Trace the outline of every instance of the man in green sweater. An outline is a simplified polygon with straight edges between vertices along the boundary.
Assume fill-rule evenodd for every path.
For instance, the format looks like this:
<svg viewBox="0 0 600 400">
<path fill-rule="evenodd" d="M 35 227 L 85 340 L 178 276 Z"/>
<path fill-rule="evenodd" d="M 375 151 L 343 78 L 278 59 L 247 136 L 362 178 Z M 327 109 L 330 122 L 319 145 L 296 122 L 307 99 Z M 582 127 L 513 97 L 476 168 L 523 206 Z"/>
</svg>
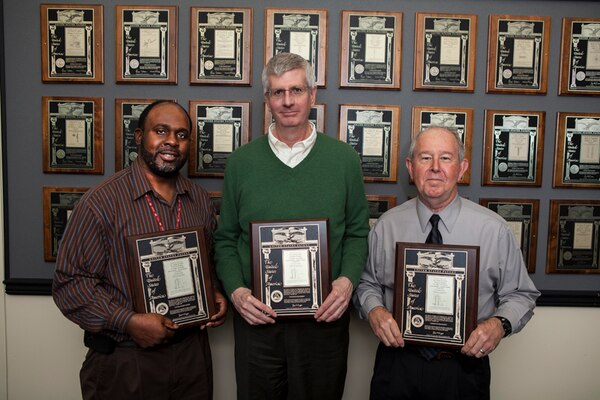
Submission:
<svg viewBox="0 0 600 400">
<path fill-rule="evenodd" d="M 368 212 L 359 157 L 350 146 L 317 131 L 308 118 L 317 94 L 313 68 L 303 57 L 283 52 L 273 57 L 264 68 L 262 77 L 265 100 L 275 120 L 268 133 L 235 151 L 229 158 L 226 168 L 219 225 L 215 235 L 216 267 L 220 279 L 235 308 L 234 318 L 236 375 L 238 399 L 323 399 L 342 399 L 346 373 L 349 323 L 348 304 L 365 264 L 367 254 Z M 312 317 L 280 320 L 271 308 L 252 295 L 251 289 L 250 222 L 328 218 L 329 226 L 329 248 L 332 278 L 331 291 Z"/>
</svg>

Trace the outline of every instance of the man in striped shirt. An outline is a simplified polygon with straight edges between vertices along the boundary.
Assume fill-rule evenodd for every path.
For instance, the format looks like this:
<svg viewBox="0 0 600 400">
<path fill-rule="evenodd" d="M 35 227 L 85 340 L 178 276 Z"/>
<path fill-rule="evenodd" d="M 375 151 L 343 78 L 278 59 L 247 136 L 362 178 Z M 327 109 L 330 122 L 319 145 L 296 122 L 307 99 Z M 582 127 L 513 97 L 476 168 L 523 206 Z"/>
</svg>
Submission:
<svg viewBox="0 0 600 400">
<path fill-rule="evenodd" d="M 175 102 L 159 101 L 148 106 L 141 115 L 134 135 L 140 154 L 131 167 L 117 173 L 84 195 L 73 211 L 59 249 L 53 287 L 53 298 L 65 316 L 85 330 L 85 343 L 89 349 L 80 374 L 83 399 L 212 399 L 212 371 L 210 350 L 206 330 L 198 328 L 183 329 L 164 316 L 156 313 L 134 313 L 127 273 L 127 237 L 173 229 L 204 226 L 208 237 L 216 225 L 215 213 L 206 191 L 179 174 L 188 157 L 191 128 L 191 120 L 186 110 Z M 214 297 L 219 311 L 206 326 L 217 326 L 223 323 L 228 303 L 216 287 Z"/>
</svg>

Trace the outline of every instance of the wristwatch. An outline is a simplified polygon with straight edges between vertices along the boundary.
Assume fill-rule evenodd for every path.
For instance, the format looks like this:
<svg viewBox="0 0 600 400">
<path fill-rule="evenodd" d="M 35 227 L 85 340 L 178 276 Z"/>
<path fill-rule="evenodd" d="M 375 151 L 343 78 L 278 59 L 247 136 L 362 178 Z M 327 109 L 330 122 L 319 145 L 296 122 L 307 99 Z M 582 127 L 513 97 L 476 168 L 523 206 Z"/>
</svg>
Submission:
<svg viewBox="0 0 600 400">
<path fill-rule="evenodd" d="M 512 332 L 512 326 L 509 320 L 503 317 L 499 316 L 495 316 L 495 318 L 499 319 L 501 322 L 504 333 L 503 337 L 505 337 L 511 334 Z"/>
</svg>

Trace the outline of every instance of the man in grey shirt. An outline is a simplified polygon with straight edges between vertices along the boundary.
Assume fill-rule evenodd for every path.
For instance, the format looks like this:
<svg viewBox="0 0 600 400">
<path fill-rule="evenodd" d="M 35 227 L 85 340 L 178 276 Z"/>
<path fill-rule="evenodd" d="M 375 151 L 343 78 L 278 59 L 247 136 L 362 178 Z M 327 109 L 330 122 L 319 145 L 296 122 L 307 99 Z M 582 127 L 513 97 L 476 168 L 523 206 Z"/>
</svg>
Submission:
<svg viewBox="0 0 600 400">
<path fill-rule="evenodd" d="M 527 273 L 519 246 L 507 223 L 495 213 L 459 196 L 457 186 L 469 163 L 464 157 L 464 147 L 457 134 L 445 128 L 431 127 L 419 133 L 413 140 L 406 161 L 406 165 L 418 191 L 418 198 L 414 198 L 383 214 L 369 235 L 369 258 L 354 296 L 354 301 L 362 318 L 367 318 L 374 333 L 381 341 L 377 353 L 371 387 L 371 399 L 489 399 L 490 371 L 488 355 L 495 350 L 503 337 L 520 331 L 530 319 L 539 293 Z M 432 220 L 436 224 L 444 244 L 480 246 L 478 308 L 478 323 L 460 352 L 436 351 L 428 357 L 416 346 L 405 345 L 397 322 L 392 315 L 394 292 L 395 262 L 395 244 L 400 241 L 424 243 L 432 230 Z"/>
</svg>

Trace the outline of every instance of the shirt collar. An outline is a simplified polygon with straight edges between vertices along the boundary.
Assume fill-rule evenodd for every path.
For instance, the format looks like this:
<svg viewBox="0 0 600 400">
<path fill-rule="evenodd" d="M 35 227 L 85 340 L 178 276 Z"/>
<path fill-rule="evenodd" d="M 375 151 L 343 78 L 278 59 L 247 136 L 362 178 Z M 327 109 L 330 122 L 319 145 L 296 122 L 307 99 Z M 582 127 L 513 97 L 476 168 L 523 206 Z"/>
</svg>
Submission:
<svg viewBox="0 0 600 400">
<path fill-rule="evenodd" d="M 315 143 L 316 139 L 316 129 L 314 123 L 308 121 L 311 126 L 311 132 L 307 138 L 301 141 L 294 144 L 293 147 L 300 146 L 304 148 L 304 149 L 309 148 Z M 274 136 L 273 130 L 275 123 L 272 123 L 268 129 L 268 139 L 270 144 L 272 148 L 277 149 L 282 149 L 289 148 L 289 146 Z"/>
<path fill-rule="evenodd" d="M 445 227 L 450 232 L 452 232 L 454 228 L 462 206 L 462 199 L 458 194 L 447 207 L 445 207 L 441 212 L 437 213 L 440 217 L 440 220 Z M 420 199 L 417 199 L 417 214 L 421 228 L 423 233 L 425 234 L 430 217 L 434 214 Z"/>
<path fill-rule="evenodd" d="M 132 200 L 136 200 L 148 193 L 152 192 L 156 198 L 158 195 L 154 190 L 144 172 L 140 157 L 139 155 L 130 167 L 133 184 L 133 189 L 131 193 Z M 192 182 L 184 178 L 178 173 L 176 184 L 176 195 L 182 195 L 191 191 Z"/>
</svg>

